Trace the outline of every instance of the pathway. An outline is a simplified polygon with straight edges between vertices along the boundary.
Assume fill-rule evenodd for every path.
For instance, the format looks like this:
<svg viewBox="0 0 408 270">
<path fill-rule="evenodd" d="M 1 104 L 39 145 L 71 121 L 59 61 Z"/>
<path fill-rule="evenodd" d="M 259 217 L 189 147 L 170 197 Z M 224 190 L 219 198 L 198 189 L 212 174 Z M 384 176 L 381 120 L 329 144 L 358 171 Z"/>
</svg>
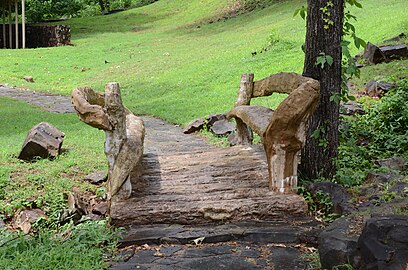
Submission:
<svg viewBox="0 0 408 270">
<path fill-rule="evenodd" d="M 316 244 L 316 223 L 306 217 L 306 204 L 298 195 L 281 195 L 270 192 L 267 187 L 267 166 L 263 150 L 259 146 L 249 147 L 216 148 L 197 135 L 185 135 L 179 127 L 151 117 L 143 117 L 146 127 L 145 152 L 142 164 L 143 174 L 134 173 L 132 198 L 124 202 L 113 203 L 111 212 L 113 224 L 127 227 L 127 231 L 121 243 L 125 247 L 123 261 L 114 265 L 113 269 L 280 269 L 305 269 L 306 265 L 300 256 L 304 244 Z M 0 95 L 24 100 L 51 112 L 73 113 L 69 97 L 30 92 L 23 90 L 0 87 Z M 202 243 L 191 245 L 195 239 Z"/>
</svg>

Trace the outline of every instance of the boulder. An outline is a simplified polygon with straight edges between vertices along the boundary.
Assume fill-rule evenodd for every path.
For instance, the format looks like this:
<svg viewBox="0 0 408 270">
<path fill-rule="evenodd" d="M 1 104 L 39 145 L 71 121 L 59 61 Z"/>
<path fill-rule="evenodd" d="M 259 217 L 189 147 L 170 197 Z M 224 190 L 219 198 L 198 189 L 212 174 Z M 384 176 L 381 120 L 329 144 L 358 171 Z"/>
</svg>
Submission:
<svg viewBox="0 0 408 270">
<path fill-rule="evenodd" d="M 194 120 L 187 125 L 183 131 L 184 134 L 190 134 L 198 131 L 202 129 L 203 129 L 205 122 L 203 118 L 199 118 Z"/>
<path fill-rule="evenodd" d="M 29 132 L 27 136 L 20 152 L 18 158 L 23 160 L 30 161 L 36 157 L 47 158 L 54 158 L 61 153 L 61 148 L 64 138 L 65 134 L 60 131 L 47 122 L 41 122 L 32 128 Z"/>
<path fill-rule="evenodd" d="M 329 194 L 331 198 L 333 205 L 333 212 L 340 215 L 347 213 L 351 211 L 351 205 L 349 202 L 350 198 L 351 200 L 351 195 L 341 186 L 335 183 L 329 182 L 320 182 L 322 183 L 317 183 L 309 184 L 306 188 L 315 194 L 318 191 L 322 191 Z"/>
<path fill-rule="evenodd" d="M 403 177 L 399 175 L 391 174 L 386 174 L 370 172 L 367 176 L 364 182 L 367 183 L 372 184 L 376 184 L 385 183 L 389 182 L 393 180 L 399 180 L 403 179 Z"/>
<path fill-rule="evenodd" d="M 396 86 L 394 85 L 389 83 L 383 82 L 379 82 L 372 80 L 370 80 L 370 81 L 366 83 L 365 90 L 365 92 L 368 96 L 373 97 L 381 97 L 390 90 L 394 88 Z"/>
<path fill-rule="evenodd" d="M 389 39 L 383 41 L 383 43 L 385 43 L 399 41 L 407 36 L 403 33 L 400 33 L 400 34 Z"/>
<path fill-rule="evenodd" d="M 360 233 L 359 229 L 363 220 L 361 219 L 354 219 L 342 217 L 335 221 L 322 232 L 320 234 L 318 239 L 319 255 L 322 269 L 333 269 L 333 267 L 346 264 L 351 264 L 354 268 L 352 269 L 358 269 L 361 259 L 357 248 L 358 238 Z"/>
<path fill-rule="evenodd" d="M 404 158 L 402 157 L 393 157 L 391 158 L 383 159 L 379 159 L 374 161 L 375 165 L 377 165 L 381 167 L 386 167 L 393 170 L 402 171 L 404 170 L 406 166 L 406 162 Z"/>
<path fill-rule="evenodd" d="M 384 54 L 387 60 L 392 59 L 398 59 L 403 58 L 408 56 L 408 49 L 407 45 L 403 44 L 400 44 L 396 45 L 384 46 L 380 47 L 381 52 Z"/>
<path fill-rule="evenodd" d="M 379 47 L 369 42 L 368 42 L 363 54 L 363 58 L 372 64 L 377 64 L 385 61 L 386 59 L 385 55 L 383 53 Z"/>
<path fill-rule="evenodd" d="M 207 127 L 211 127 L 215 122 L 220 121 L 226 119 L 226 115 L 224 114 L 213 114 L 209 115 L 206 119 L 206 121 Z"/>
<path fill-rule="evenodd" d="M 97 185 L 107 181 L 107 172 L 105 171 L 97 171 L 90 174 L 89 174 L 85 177 L 85 181 L 89 182 L 89 183 Z"/>
<path fill-rule="evenodd" d="M 218 121 L 217 121 L 210 127 L 210 131 L 214 134 L 218 136 L 224 136 L 228 135 L 234 131 L 235 130 L 235 126 L 232 123 L 225 119 L 222 120 Z"/>
<path fill-rule="evenodd" d="M 378 269 L 406 269 L 408 262 L 408 216 L 383 216 L 381 217 L 374 217 L 368 220 L 365 225 L 362 233 L 358 240 L 358 247 L 360 250 L 362 258 L 363 269 L 371 270 Z"/>
<path fill-rule="evenodd" d="M 93 209 L 92 208 L 92 213 L 94 214 L 103 216 L 106 215 L 106 214 L 108 210 L 108 203 L 104 201 L 102 202 L 101 202 L 95 205 Z"/>
<path fill-rule="evenodd" d="M 21 229 L 26 234 L 30 232 L 33 223 L 37 222 L 38 219 L 42 218 L 46 219 L 47 218 L 43 211 L 40 209 L 33 209 L 31 210 L 25 210 L 17 212 L 13 221 L 14 227 L 17 228 Z"/>
<path fill-rule="evenodd" d="M 358 102 L 351 101 L 347 101 L 349 102 L 343 103 L 341 105 L 344 109 L 344 115 L 353 115 L 358 114 L 362 115 L 365 114 L 365 111 L 363 110 Z"/>
</svg>

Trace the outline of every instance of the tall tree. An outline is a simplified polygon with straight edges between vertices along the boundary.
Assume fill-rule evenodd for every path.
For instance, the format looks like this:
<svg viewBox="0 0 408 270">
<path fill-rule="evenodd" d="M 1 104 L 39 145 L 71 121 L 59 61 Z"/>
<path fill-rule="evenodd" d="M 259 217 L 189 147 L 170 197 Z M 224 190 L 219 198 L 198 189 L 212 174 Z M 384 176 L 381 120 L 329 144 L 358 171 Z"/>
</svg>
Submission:
<svg viewBox="0 0 408 270">
<path fill-rule="evenodd" d="M 307 178 L 312 179 L 319 177 L 331 178 L 335 173 L 335 166 L 334 162 L 338 154 L 338 149 L 339 103 L 335 101 L 331 97 L 340 95 L 342 84 L 342 51 L 341 46 L 344 12 L 344 0 L 308 0 L 306 27 L 305 58 L 303 75 L 316 79 L 320 81 L 320 99 L 318 107 L 311 119 L 309 125 L 307 138 L 305 147 L 302 152 L 302 162 L 299 167 L 300 176 Z"/>
</svg>

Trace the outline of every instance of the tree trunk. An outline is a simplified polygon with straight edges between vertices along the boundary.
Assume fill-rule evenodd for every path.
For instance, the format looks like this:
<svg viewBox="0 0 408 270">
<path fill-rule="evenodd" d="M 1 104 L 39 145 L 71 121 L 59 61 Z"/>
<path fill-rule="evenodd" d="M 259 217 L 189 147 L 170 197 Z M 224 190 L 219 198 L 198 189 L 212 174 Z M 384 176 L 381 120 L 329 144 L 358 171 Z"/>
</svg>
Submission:
<svg viewBox="0 0 408 270">
<path fill-rule="evenodd" d="M 318 107 L 310 120 L 305 148 L 302 150 L 302 163 L 300 164 L 299 171 L 301 177 L 309 179 L 314 179 L 320 177 L 331 178 L 335 173 L 335 166 L 334 162 L 338 154 L 338 143 L 339 107 L 338 102 L 330 101 L 330 97 L 336 94 L 340 94 L 342 85 L 341 64 L 342 54 L 341 49 L 342 29 L 344 13 L 344 0 L 308 0 L 307 29 L 305 47 L 305 58 L 303 75 L 320 81 L 320 99 Z M 333 58 L 333 64 L 325 63 L 323 68 L 316 65 L 316 61 L 321 53 Z M 315 139 L 310 136 L 316 130 L 320 130 L 320 136 Z M 326 7 L 328 12 L 323 12 Z"/>
</svg>

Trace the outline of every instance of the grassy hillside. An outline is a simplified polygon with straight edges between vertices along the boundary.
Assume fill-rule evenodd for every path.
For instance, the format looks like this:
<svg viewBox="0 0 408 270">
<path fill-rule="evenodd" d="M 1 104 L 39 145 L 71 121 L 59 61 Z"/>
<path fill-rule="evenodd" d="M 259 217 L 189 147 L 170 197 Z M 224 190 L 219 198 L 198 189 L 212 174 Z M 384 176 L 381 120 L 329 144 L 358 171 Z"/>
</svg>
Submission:
<svg viewBox="0 0 408 270">
<path fill-rule="evenodd" d="M 39 91 L 59 93 L 68 95 L 72 89 L 79 86 L 88 85 L 102 91 L 105 83 L 113 80 L 121 83 L 125 104 L 138 114 L 149 114 L 161 117 L 175 123 L 184 124 L 196 117 L 229 110 L 234 102 L 241 73 L 254 72 L 256 80 L 273 73 L 284 71 L 301 72 L 303 63 L 303 54 L 300 47 L 304 39 L 305 28 L 303 20 L 299 17 L 293 17 L 294 10 L 305 2 L 303 0 L 279 1 L 267 8 L 259 10 L 224 21 L 208 23 L 211 18 L 218 17 L 230 9 L 232 0 L 189 0 L 161 0 L 151 5 L 111 15 L 69 20 L 67 23 L 72 26 L 72 40 L 73 46 L 24 50 L 0 50 L 0 82 Z M 395 0 L 385 1 L 363 0 L 364 9 L 354 11 L 360 20 L 356 24 L 360 36 L 366 40 L 376 42 L 408 30 L 408 5 L 406 0 Z M 272 47 L 268 52 L 252 56 L 252 52 L 259 51 L 270 43 Z M 35 83 L 29 85 L 21 78 L 28 75 L 34 76 Z M 263 103 L 273 107 L 280 98 L 271 98 Z"/>
</svg>

